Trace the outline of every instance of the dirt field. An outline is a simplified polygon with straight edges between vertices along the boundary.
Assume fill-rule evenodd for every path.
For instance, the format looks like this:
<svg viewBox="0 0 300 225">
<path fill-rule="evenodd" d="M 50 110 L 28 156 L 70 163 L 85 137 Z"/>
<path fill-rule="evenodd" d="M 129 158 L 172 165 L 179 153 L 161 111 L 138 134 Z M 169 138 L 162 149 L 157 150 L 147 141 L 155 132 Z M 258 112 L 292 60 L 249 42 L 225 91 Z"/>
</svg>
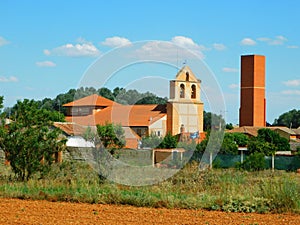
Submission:
<svg viewBox="0 0 300 225">
<path fill-rule="evenodd" d="M 300 215 L 286 214 L 255 214 L 233 213 L 218 212 L 214 211 L 192 210 L 161 209 L 145 208 L 140 208 L 129 206 L 123 206 L 109 205 L 72 203 L 60 202 L 37 201 L 10 199 L 0 199 L 0 224 L 61 224 L 65 225 L 70 224 L 137 224 L 141 225 L 146 224 L 220 224 L 239 224 L 237 225 L 256 224 L 300 224 Z"/>
</svg>

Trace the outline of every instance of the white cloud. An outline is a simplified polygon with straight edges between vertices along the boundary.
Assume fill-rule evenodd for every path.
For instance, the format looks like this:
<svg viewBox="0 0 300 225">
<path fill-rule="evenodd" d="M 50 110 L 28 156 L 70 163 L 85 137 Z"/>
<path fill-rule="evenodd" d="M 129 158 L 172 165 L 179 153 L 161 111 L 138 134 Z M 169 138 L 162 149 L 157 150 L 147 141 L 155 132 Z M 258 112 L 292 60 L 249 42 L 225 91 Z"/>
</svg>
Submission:
<svg viewBox="0 0 300 225">
<path fill-rule="evenodd" d="M 235 89 L 239 87 L 239 85 L 237 84 L 230 84 L 229 87 L 231 89 Z"/>
<path fill-rule="evenodd" d="M 214 43 L 213 46 L 214 49 L 220 51 L 222 51 L 226 49 L 226 46 L 224 44 L 218 43 Z"/>
<path fill-rule="evenodd" d="M 235 73 L 239 71 L 237 68 L 233 68 L 225 67 L 221 69 L 223 70 L 221 71 L 231 73 Z"/>
<path fill-rule="evenodd" d="M 42 61 L 40 62 L 36 62 L 36 65 L 39 67 L 55 67 L 56 65 L 54 62 L 50 61 Z"/>
<path fill-rule="evenodd" d="M 130 39 L 129 41 L 127 38 L 115 36 L 113 37 L 106 38 L 104 42 L 101 42 L 101 44 L 106 46 L 113 47 L 118 47 L 127 45 L 131 45 Z"/>
<path fill-rule="evenodd" d="M 18 82 L 18 78 L 14 76 L 7 77 L 3 76 L 0 77 L 0 82 Z"/>
<path fill-rule="evenodd" d="M 44 52 L 45 55 L 55 55 L 59 56 L 78 57 L 95 57 L 100 55 L 100 51 L 90 42 L 87 42 L 83 39 L 81 37 L 78 44 L 69 44 L 69 43 L 55 48 L 51 50 L 45 49 Z"/>
<path fill-rule="evenodd" d="M 259 41 L 266 42 L 272 41 L 271 40 L 271 39 L 267 37 L 261 37 L 256 39 Z"/>
<path fill-rule="evenodd" d="M 206 47 L 202 46 L 204 45 L 199 45 L 194 42 L 191 38 L 183 36 L 176 36 L 171 39 L 171 42 L 183 48 L 186 48 L 190 50 L 206 50 Z"/>
<path fill-rule="evenodd" d="M 205 57 L 201 50 L 203 47 L 195 43 L 192 39 L 179 36 L 176 37 L 172 38 L 171 42 L 165 41 L 151 41 L 147 42 L 139 48 L 135 52 L 139 58 L 145 58 L 145 57 L 149 60 L 154 60 L 171 61 L 175 62 L 182 61 L 182 62 L 186 60 L 199 58 L 202 59 Z"/>
<path fill-rule="evenodd" d="M 285 90 L 281 92 L 283 95 L 300 95 L 300 90 Z"/>
<path fill-rule="evenodd" d="M 9 44 L 9 41 L 8 41 L 4 38 L 0 36 L 0 47 L 5 45 Z"/>
<path fill-rule="evenodd" d="M 258 41 L 260 41 L 268 43 L 270 45 L 283 45 L 287 40 L 287 38 L 283 37 L 285 36 L 279 35 L 272 39 L 272 38 L 265 37 L 257 38 Z"/>
<path fill-rule="evenodd" d="M 287 86 L 300 86 L 300 79 L 295 79 L 297 80 L 292 80 L 284 81 L 283 83 Z"/>
<path fill-rule="evenodd" d="M 242 39 L 243 40 L 239 43 L 242 45 L 247 45 L 252 46 L 256 45 L 256 43 L 253 39 L 249 38 L 246 38 Z"/>
<path fill-rule="evenodd" d="M 289 45 L 291 46 L 287 46 L 287 48 L 292 49 L 298 49 L 300 47 L 295 45 Z"/>
<path fill-rule="evenodd" d="M 206 46 L 200 45 L 194 42 L 191 38 L 183 36 L 176 36 L 171 39 L 171 43 L 172 43 L 179 46 L 180 47 L 184 48 L 192 52 L 200 58 L 203 59 L 204 57 L 204 55 L 202 51 L 207 50 Z"/>
</svg>

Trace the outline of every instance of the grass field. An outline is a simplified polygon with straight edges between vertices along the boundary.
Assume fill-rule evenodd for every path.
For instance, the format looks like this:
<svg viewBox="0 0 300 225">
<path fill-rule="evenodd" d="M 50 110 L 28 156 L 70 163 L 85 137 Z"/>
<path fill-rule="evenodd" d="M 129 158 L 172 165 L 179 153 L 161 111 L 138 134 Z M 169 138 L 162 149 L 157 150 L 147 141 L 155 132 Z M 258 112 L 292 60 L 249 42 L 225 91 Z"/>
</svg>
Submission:
<svg viewBox="0 0 300 225">
<path fill-rule="evenodd" d="M 94 203 L 124 204 L 136 206 L 178 208 L 218 210 L 232 212 L 257 212 L 261 213 L 272 212 L 289 212 L 300 213 L 300 176 L 294 172 L 276 171 L 274 172 L 267 170 L 259 172 L 248 172 L 235 169 L 218 169 L 199 171 L 196 163 L 189 164 L 174 176 L 161 183 L 149 186 L 136 187 L 117 184 L 102 178 L 88 165 L 84 163 L 72 162 L 65 162 L 63 163 L 54 165 L 52 170 L 45 178 L 41 179 L 34 178 L 25 183 L 21 182 L 15 181 L 9 167 L 2 165 L 0 167 L 0 197 L 26 199 L 43 199 L 51 201 L 64 201 Z"/>
</svg>

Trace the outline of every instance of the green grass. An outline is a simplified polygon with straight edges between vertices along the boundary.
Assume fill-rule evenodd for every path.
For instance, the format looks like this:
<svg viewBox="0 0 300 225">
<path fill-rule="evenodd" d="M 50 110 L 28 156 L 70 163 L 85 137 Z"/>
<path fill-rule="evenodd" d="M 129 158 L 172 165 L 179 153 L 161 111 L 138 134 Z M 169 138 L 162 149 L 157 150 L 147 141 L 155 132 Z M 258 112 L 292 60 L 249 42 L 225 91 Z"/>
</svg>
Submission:
<svg viewBox="0 0 300 225">
<path fill-rule="evenodd" d="M 199 171 L 195 163 L 189 164 L 176 175 L 161 183 L 155 185 L 139 187 L 135 187 L 116 184 L 109 181 L 99 178 L 98 174 L 85 163 L 66 162 L 59 165 L 54 165 L 52 171 L 43 179 L 34 178 L 25 183 L 21 182 L 15 181 L 9 167 L 0 165 L 0 197 L 7 198 L 34 199 L 45 199 L 51 201 L 64 201 L 93 203 L 116 204 L 123 204 L 132 205 L 140 207 L 155 207 L 200 209 L 219 210 L 231 212 L 257 212 L 261 213 L 272 212 L 289 212 L 300 213 L 300 176 L 293 172 L 277 171 L 273 172 L 268 170 L 257 172 L 249 172 L 232 169 L 216 169 L 203 171 Z"/>
</svg>

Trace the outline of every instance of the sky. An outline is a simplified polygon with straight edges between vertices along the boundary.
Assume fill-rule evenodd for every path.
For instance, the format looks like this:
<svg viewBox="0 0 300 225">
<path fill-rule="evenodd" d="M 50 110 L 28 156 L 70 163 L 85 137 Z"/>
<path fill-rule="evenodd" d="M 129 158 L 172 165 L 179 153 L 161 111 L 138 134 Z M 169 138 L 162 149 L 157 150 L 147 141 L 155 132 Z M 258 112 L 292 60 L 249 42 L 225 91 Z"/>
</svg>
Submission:
<svg viewBox="0 0 300 225">
<path fill-rule="evenodd" d="M 136 88 L 140 91 L 151 91 L 161 96 L 168 96 L 168 81 L 175 78 L 177 69 L 186 64 L 197 71 L 196 76 L 202 81 L 204 109 L 210 112 L 210 96 L 219 96 L 224 102 L 225 108 L 220 109 L 220 113 L 225 115 L 227 123 L 238 124 L 240 84 L 240 55 L 258 54 L 266 56 L 266 84 L 267 120 L 270 124 L 283 113 L 293 109 L 300 109 L 300 31 L 299 27 L 300 15 L 300 1 L 295 0 L 237 1 L 230 0 L 224 1 L 220 0 L 201 1 L 203 0 L 169 1 L 148 0 L 140 1 L 123 0 L 98 1 L 84 0 L 60 1 L 54 0 L 34 1 L 0 0 L 0 95 L 4 95 L 4 107 L 13 106 L 17 100 L 26 98 L 40 100 L 46 97 L 52 98 L 73 88 L 77 88 L 83 84 L 91 70 L 98 64 L 97 69 L 99 76 L 94 75 L 94 82 L 96 89 L 105 86 L 111 89 L 117 87 Z M 127 48 L 126 57 L 134 53 L 143 59 L 151 54 L 155 62 L 133 63 L 129 60 L 122 62 L 122 49 Z M 120 66 L 111 77 L 105 73 L 106 69 L 109 65 Z M 196 62 L 185 53 L 185 49 L 193 53 L 202 67 L 195 69 Z M 209 76 L 213 77 L 215 88 L 209 85 Z M 172 62 L 167 60 L 172 54 Z"/>
</svg>

